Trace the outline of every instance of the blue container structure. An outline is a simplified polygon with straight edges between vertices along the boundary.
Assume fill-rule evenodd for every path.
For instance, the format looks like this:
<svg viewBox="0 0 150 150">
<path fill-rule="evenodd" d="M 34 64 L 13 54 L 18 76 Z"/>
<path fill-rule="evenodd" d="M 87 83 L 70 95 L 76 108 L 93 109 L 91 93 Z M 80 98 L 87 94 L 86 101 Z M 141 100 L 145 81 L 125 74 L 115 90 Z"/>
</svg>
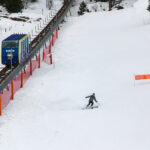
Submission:
<svg viewBox="0 0 150 150">
<path fill-rule="evenodd" d="M 13 34 L 11 35 L 2 41 L 1 46 L 1 58 L 2 64 L 8 65 L 12 65 L 19 64 L 24 60 L 29 53 L 29 35 L 27 34 Z"/>
</svg>

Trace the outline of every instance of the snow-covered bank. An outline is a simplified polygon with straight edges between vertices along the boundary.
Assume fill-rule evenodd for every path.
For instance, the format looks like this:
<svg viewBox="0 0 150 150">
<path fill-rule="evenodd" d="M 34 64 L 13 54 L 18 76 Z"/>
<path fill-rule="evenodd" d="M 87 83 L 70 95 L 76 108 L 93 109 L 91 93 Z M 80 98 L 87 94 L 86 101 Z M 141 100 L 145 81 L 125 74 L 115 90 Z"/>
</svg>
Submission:
<svg viewBox="0 0 150 150">
<path fill-rule="evenodd" d="M 33 75 L 25 85 L 23 89 L 18 92 L 15 96 L 15 100 L 4 110 L 3 115 L 0 119 L 0 147 L 4 150 L 27 150 L 34 150 L 48 149 L 59 150 L 92 150 L 144 150 L 150 150 L 150 121 L 149 114 L 150 100 L 149 102 L 150 92 L 150 85 L 149 80 L 137 82 L 134 88 L 133 73 L 150 73 L 149 67 L 150 59 L 149 42 L 150 38 L 149 33 L 150 29 L 150 25 L 144 23 L 148 18 L 143 22 L 143 17 L 137 16 L 137 9 L 134 7 L 126 10 L 107 12 L 93 13 L 87 14 L 81 17 L 73 17 L 68 19 L 68 21 L 60 31 L 59 38 L 53 50 L 55 65 L 49 66 L 43 63 L 41 69 L 35 71 Z M 84 97 L 94 92 L 102 105 L 100 109 L 90 110 L 80 110 L 88 102 Z"/>
</svg>

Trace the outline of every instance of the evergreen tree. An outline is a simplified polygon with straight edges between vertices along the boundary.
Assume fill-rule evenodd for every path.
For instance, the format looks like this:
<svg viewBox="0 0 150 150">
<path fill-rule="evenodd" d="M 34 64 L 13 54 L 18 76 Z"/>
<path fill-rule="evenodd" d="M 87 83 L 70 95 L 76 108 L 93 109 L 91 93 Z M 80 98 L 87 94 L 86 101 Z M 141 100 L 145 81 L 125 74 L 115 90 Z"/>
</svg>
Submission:
<svg viewBox="0 0 150 150">
<path fill-rule="evenodd" d="M 6 0 L 0 0 L 0 4 L 2 5 L 5 4 Z"/>
<path fill-rule="evenodd" d="M 79 8 L 78 15 L 83 15 L 84 13 L 85 12 L 89 12 L 89 8 L 88 10 L 86 3 L 83 1 L 82 1 Z"/>
<path fill-rule="evenodd" d="M 150 11 L 150 0 L 149 0 L 149 4 L 147 10 Z"/>
<path fill-rule="evenodd" d="M 6 0 L 5 5 L 6 3 L 6 8 L 9 13 L 14 13 L 21 12 L 22 8 L 23 10 L 23 5 L 22 0 Z"/>
<path fill-rule="evenodd" d="M 37 0 L 31 0 L 31 2 L 37 2 Z"/>
</svg>

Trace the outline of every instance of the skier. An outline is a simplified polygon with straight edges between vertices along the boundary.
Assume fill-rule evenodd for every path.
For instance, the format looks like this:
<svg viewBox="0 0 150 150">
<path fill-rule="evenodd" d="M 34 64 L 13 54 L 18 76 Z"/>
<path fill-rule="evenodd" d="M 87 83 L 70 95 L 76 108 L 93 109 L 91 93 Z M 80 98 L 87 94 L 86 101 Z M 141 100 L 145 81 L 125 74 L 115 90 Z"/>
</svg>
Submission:
<svg viewBox="0 0 150 150">
<path fill-rule="evenodd" d="M 89 98 L 89 102 L 87 106 L 85 107 L 88 108 L 90 106 L 91 109 L 94 103 L 94 100 L 97 104 L 99 102 L 96 100 L 95 93 L 94 93 L 91 95 L 84 98 Z"/>
</svg>

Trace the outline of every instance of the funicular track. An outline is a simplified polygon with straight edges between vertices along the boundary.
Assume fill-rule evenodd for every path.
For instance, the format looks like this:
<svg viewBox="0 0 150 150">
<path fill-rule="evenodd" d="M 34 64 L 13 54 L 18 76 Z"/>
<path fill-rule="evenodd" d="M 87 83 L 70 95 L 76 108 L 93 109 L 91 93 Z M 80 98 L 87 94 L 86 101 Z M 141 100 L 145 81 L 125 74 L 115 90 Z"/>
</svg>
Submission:
<svg viewBox="0 0 150 150">
<path fill-rule="evenodd" d="M 72 5 L 72 4 L 74 0 L 65 0 L 64 4 L 54 17 L 52 19 L 40 33 L 31 41 L 30 46 L 30 52 L 26 59 L 20 64 L 15 66 L 12 66 L 12 68 L 8 66 L 4 67 L 0 72 L 0 92 L 3 92 L 4 89 L 7 88 L 8 85 L 14 77 L 18 75 L 25 67 L 28 63 L 40 50 L 40 49 L 44 44 L 48 38 L 50 36 L 54 33 L 53 32 L 63 20 L 65 16 L 69 10 Z"/>
</svg>

